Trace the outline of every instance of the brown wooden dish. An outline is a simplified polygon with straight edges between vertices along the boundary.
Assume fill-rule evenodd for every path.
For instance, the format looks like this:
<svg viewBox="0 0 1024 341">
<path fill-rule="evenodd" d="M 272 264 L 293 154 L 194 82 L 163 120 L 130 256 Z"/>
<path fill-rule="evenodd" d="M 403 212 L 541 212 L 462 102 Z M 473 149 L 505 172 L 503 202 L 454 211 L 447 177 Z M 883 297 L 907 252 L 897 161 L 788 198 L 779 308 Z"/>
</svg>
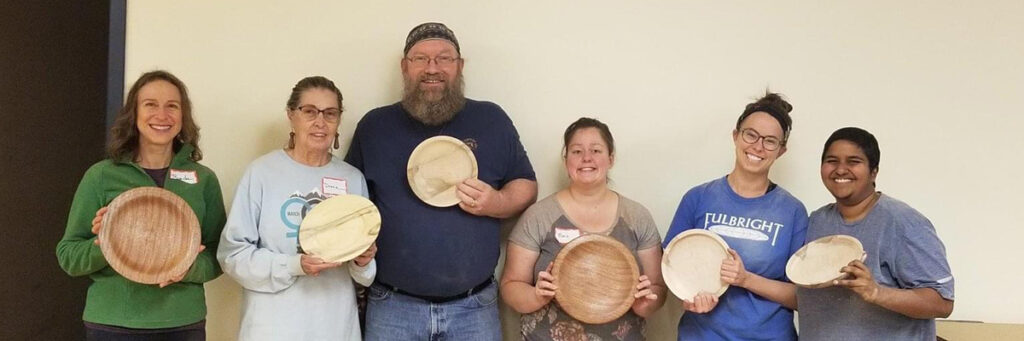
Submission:
<svg viewBox="0 0 1024 341">
<path fill-rule="evenodd" d="M 200 229 L 198 219 L 190 206 L 179 196 L 169 191 L 156 187 L 139 187 L 121 193 L 109 204 L 99 236 L 101 251 L 111 267 L 124 277 L 135 282 L 146 284 L 157 284 L 183 274 L 190 268 L 197 255 L 200 244 Z"/>
<path fill-rule="evenodd" d="M 590 234 L 576 238 L 564 246 L 553 261 L 552 274 L 556 282 L 555 298 L 560 307 L 572 317 L 582 322 L 592 324 L 601 324 L 617 319 L 627 312 L 634 302 L 639 275 L 639 269 L 633 254 L 621 243 L 613 238 L 601 235 Z"/>
</svg>

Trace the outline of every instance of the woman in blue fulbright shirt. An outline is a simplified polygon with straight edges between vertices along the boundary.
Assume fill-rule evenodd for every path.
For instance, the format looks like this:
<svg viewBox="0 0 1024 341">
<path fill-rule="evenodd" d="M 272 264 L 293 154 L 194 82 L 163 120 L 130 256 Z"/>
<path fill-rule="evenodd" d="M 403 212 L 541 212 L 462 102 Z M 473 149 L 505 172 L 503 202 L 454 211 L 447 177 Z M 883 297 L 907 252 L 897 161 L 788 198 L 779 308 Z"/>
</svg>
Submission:
<svg viewBox="0 0 1024 341">
<path fill-rule="evenodd" d="M 735 147 L 735 167 L 728 175 L 694 187 L 685 194 L 674 217 L 664 242 L 663 248 L 678 234 L 689 229 L 705 229 L 717 233 L 730 245 L 730 256 L 721 264 L 721 278 L 731 286 L 720 298 L 708 293 L 701 293 L 693 297 L 681 297 L 685 311 L 679 323 L 678 340 L 796 340 L 796 334 L 793 323 L 793 310 L 796 306 L 795 286 L 785 277 L 785 265 L 788 259 L 804 242 L 808 220 L 805 206 L 787 191 L 769 180 L 768 174 L 774 161 L 785 153 L 792 122 L 789 113 L 793 107 L 777 94 L 767 93 L 764 97 L 748 105 L 738 119 L 732 136 Z"/>
</svg>

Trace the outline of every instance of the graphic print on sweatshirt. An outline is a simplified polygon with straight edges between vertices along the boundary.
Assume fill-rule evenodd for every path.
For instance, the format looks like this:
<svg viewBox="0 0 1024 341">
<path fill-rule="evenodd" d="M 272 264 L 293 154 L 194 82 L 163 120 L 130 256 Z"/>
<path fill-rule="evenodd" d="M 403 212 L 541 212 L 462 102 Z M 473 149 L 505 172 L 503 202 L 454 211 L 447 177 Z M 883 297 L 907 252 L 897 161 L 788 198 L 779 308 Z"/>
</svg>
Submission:
<svg viewBox="0 0 1024 341">
<path fill-rule="evenodd" d="M 298 234 L 301 222 L 312 208 L 329 197 L 322 194 L 319 188 L 315 188 L 305 194 L 297 191 L 290 195 L 288 199 L 282 204 L 280 211 L 280 216 L 283 224 L 287 227 L 286 238 L 293 238 L 298 239 Z"/>
<path fill-rule="evenodd" d="M 731 215 L 724 213 L 716 213 L 706 212 L 704 222 L 704 229 L 718 233 L 719 235 L 748 240 L 762 242 L 770 241 L 772 246 L 775 246 L 779 231 L 785 226 L 783 224 L 759 218 L 740 217 Z"/>
</svg>

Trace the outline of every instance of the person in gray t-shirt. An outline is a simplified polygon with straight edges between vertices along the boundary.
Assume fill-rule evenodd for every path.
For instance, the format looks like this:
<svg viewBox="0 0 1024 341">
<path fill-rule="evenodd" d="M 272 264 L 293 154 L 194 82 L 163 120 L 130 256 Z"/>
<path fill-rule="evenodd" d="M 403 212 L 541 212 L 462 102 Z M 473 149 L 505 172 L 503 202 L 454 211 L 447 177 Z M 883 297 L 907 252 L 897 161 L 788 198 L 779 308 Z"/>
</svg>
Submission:
<svg viewBox="0 0 1024 341">
<path fill-rule="evenodd" d="M 824 185 L 837 201 L 824 206 L 810 214 L 807 240 L 811 241 L 824 236 L 840 234 L 853 236 L 861 241 L 868 257 L 863 261 L 853 261 L 841 269 L 848 277 L 833 282 L 834 286 L 818 289 L 798 288 L 799 334 L 800 340 L 936 340 L 934 319 L 949 316 L 953 309 L 954 283 L 943 245 L 930 221 L 905 203 L 876 191 L 875 186 L 880 153 L 875 136 L 859 128 L 842 128 L 833 133 L 826 142 L 822 156 L 821 175 Z"/>
</svg>

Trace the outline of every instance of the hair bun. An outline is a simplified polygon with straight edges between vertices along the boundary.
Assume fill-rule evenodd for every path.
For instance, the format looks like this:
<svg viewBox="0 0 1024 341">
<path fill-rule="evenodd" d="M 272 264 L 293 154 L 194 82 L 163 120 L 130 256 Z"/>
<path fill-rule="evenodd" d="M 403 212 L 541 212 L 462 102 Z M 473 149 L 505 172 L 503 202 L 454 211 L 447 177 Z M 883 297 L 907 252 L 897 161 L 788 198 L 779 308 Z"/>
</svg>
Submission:
<svg viewBox="0 0 1024 341">
<path fill-rule="evenodd" d="M 788 139 L 789 133 L 792 127 L 792 119 L 789 114 L 793 108 L 780 94 L 771 92 L 767 89 L 765 95 L 754 102 L 746 105 L 744 110 L 737 120 L 736 126 L 736 130 L 740 129 L 741 124 L 747 117 L 756 112 L 764 112 L 770 115 L 777 120 L 783 131 L 784 135 L 783 140 Z"/>
<path fill-rule="evenodd" d="M 785 113 L 790 113 L 793 109 L 792 105 L 785 100 L 782 96 L 777 93 L 773 93 L 767 90 L 765 96 L 758 100 L 754 103 L 752 105 L 759 107 L 765 106 L 775 108 L 780 110 Z"/>
</svg>

